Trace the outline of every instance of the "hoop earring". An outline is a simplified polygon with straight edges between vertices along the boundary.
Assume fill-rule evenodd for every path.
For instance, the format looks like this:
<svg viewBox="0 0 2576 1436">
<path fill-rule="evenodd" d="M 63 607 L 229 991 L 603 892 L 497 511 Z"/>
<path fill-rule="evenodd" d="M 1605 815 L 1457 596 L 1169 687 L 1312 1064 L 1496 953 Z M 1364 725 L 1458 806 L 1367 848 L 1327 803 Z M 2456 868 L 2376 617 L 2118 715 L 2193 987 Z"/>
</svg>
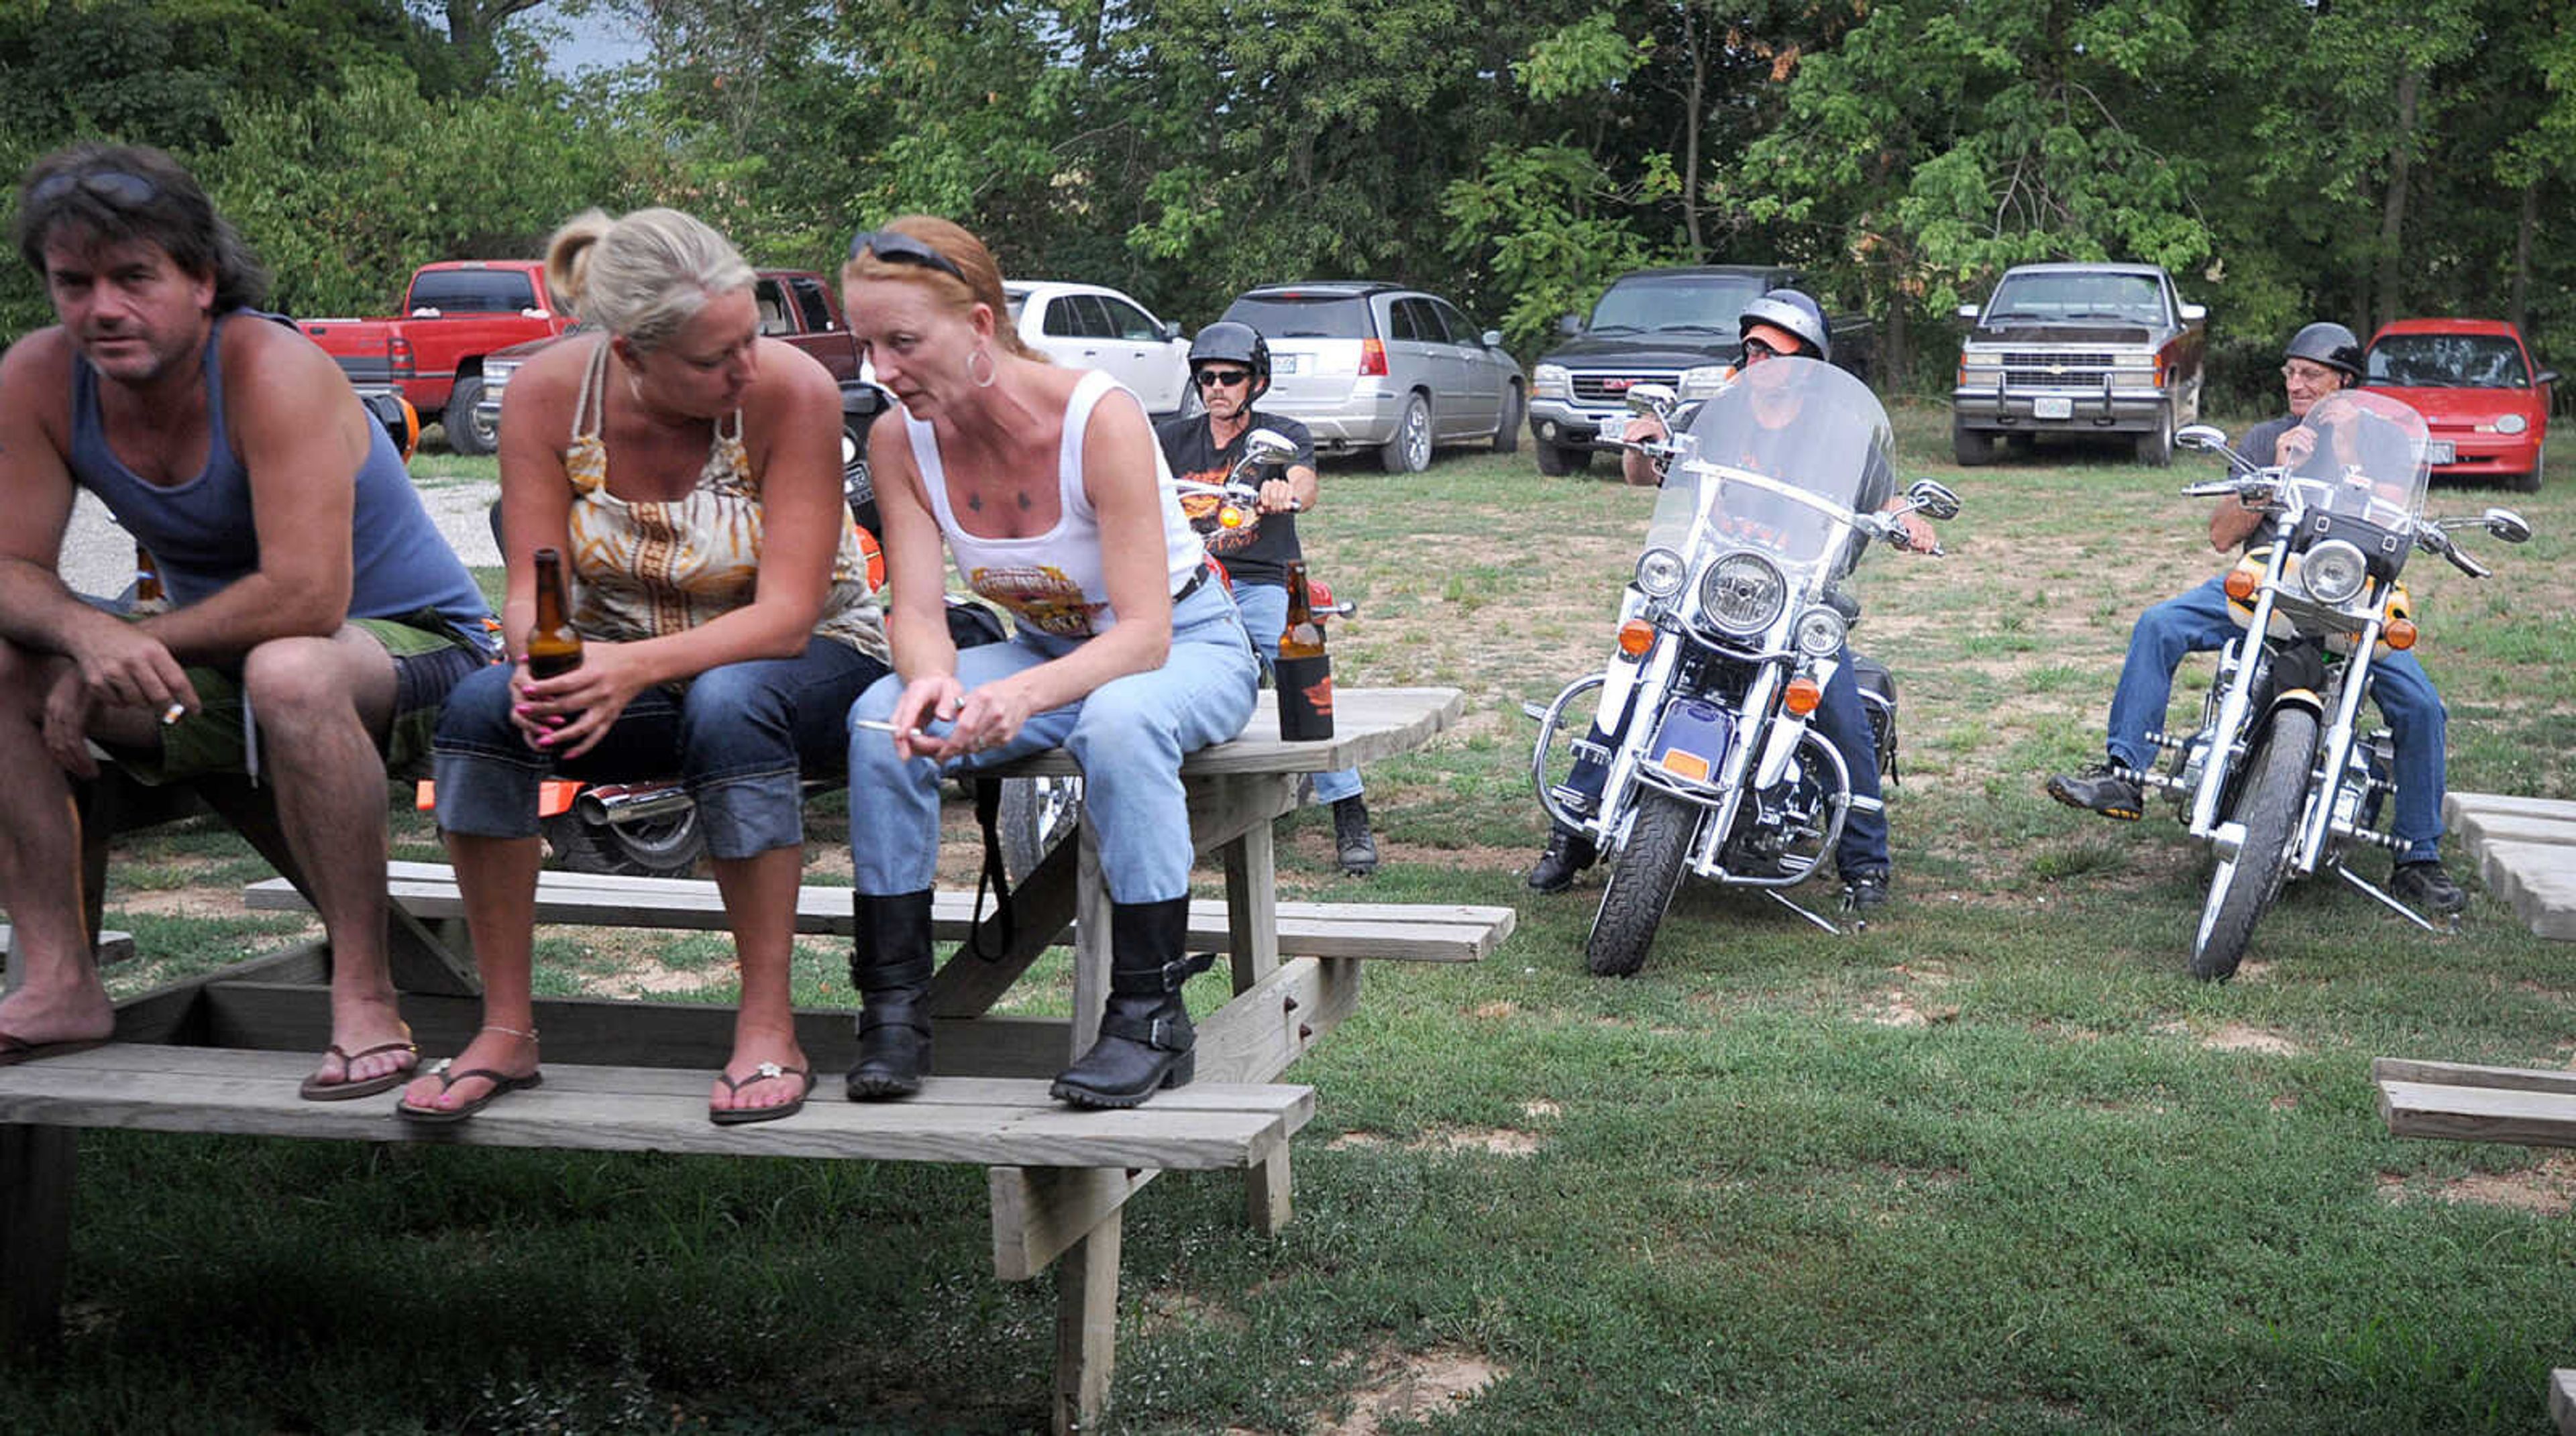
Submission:
<svg viewBox="0 0 2576 1436">
<path fill-rule="evenodd" d="M 991 355 L 983 346 L 979 346 L 971 352 L 965 365 L 970 378 L 977 388 L 991 388 L 998 378 L 998 369 Z M 980 357 L 985 361 L 985 370 L 979 378 L 976 374 L 973 361 Z"/>
</svg>

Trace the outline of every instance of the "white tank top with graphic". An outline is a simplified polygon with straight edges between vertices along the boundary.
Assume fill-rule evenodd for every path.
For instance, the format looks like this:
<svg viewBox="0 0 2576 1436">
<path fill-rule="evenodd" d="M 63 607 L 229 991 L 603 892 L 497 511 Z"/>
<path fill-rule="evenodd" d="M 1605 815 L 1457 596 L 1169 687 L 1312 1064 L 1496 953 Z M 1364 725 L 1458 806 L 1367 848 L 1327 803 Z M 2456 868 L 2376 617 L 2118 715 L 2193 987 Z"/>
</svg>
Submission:
<svg viewBox="0 0 2576 1436">
<path fill-rule="evenodd" d="M 934 513 L 961 577 L 976 594 L 1010 611 L 1019 622 L 1057 638 L 1083 639 L 1105 632 L 1117 622 L 1106 588 L 1099 520 L 1082 483 L 1082 451 L 1089 418 L 1103 396 L 1124 390 L 1104 371 L 1087 371 L 1068 399 L 1058 460 L 1060 515 L 1056 525 L 1044 534 L 1018 538 L 984 537 L 965 532 L 953 511 L 933 424 L 904 413 L 912 453 Z M 1194 577 L 1204 561 L 1204 546 L 1182 511 L 1173 477 L 1157 445 L 1150 444 L 1160 498 L 1169 589 L 1175 593 Z"/>
</svg>

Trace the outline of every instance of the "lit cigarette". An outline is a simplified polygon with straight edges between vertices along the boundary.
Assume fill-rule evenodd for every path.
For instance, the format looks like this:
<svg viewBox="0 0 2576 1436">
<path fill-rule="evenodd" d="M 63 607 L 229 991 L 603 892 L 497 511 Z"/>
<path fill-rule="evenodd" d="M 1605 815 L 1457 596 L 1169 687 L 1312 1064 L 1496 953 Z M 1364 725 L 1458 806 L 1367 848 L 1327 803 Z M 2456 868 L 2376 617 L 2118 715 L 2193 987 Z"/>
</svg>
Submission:
<svg viewBox="0 0 2576 1436">
<path fill-rule="evenodd" d="M 186 709 L 183 703 L 173 702 L 162 711 L 161 721 L 164 726 L 176 725 L 186 714 Z"/>
<path fill-rule="evenodd" d="M 887 721 L 862 717 L 851 720 L 855 727 L 893 735 L 899 732 L 916 737 L 920 736 L 920 729 L 898 730 L 894 725 Z"/>
</svg>

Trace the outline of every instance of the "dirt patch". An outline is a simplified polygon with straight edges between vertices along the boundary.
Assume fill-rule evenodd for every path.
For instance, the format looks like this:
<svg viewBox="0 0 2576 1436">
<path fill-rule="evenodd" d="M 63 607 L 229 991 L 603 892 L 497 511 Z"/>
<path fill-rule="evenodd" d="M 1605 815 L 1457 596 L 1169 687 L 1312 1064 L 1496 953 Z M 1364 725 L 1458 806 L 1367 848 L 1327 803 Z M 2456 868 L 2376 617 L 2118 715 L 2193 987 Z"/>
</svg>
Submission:
<svg viewBox="0 0 2576 1436">
<path fill-rule="evenodd" d="M 1493 1020 L 1506 1020 L 1516 1016 L 1519 1011 L 1517 1004 L 1504 1000 L 1494 1000 L 1479 1004 L 1470 1010 L 1469 1015 L 1480 1019 Z"/>
<path fill-rule="evenodd" d="M 2377 1184 L 2382 1199 L 2394 1204 L 2427 1199 L 2445 1202 L 2504 1207 L 2552 1218 L 2566 1218 L 2576 1207 L 2576 1155 L 2558 1155 L 2547 1158 L 2535 1166 L 2508 1173 L 2474 1173 L 2427 1188 L 2400 1173 L 2381 1173 Z"/>
<path fill-rule="evenodd" d="M 1543 1143 L 1537 1134 L 1505 1128 L 1438 1128 L 1402 1145 L 1409 1152 L 1440 1152 L 1481 1151 L 1492 1155 L 1518 1157 L 1534 1155 Z M 1327 1150 L 1376 1149 L 1393 1145 L 1392 1140 L 1383 1134 L 1357 1129 L 1327 1142 Z"/>
<path fill-rule="evenodd" d="M 1547 1120 L 1562 1116 L 1562 1105 L 1548 1099 L 1534 1099 L 1522 1105 L 1523 1115 L 1533 1120 Z"/>
<path fill-rule="evenodd" d="M 665 994 L 695 992 L 717 984 L 707 970 L 675 969 L 649 958 L 635 958 L 618 971 L 591 979 L 581 985 L 587 995 L 607 997 L 635 994 Z"/>
<path fill-rule="evenodd" d="M 1477 1396 L 1508 1372 L 1479 1354 L 1462 1348 L 1445 1347 L 1426 1351 L 1384 1354 L 1370 1361 L 1368 1383 L 1351 1393 L 1352 1413 L 1340 1422 L 1326 1422 L 1318 1428 L 1318 1436 L 1375 1436 L 1389 1423 L 1420 1424 Z"/>
<path fill-rule="evenodd" d="M 2297 1056 L 2304 1050 L 2299 1044 L 2279 1034 L 2265 1031 L 2243 1023 L 2230 1022 L 2200 1039 L 2200 1044 L 2207 1049 L 2219 1051 L 2247 1051 L 2280 1056 Z"/>
<path fill-rule="evenodd" d="M 247 910 L 240 889 L 226 885 L 195 885 L 183 887 L 155 889 L 124 889 L 112 892 L 104 907 L 108 917 L 123 913 L 192 918 L 239 919 Z"/>
<path fill-rule="evenodd" d="M 1922 1028 L 1953 1021 L 1961 1014 L 1957 1004 L 1921 1002 L 1912 994 L 1901 989 L 1891 989 L 1861 1011 L 1860 1018 L 1876 1025 L 1895 1028 Z"/>
</svg>

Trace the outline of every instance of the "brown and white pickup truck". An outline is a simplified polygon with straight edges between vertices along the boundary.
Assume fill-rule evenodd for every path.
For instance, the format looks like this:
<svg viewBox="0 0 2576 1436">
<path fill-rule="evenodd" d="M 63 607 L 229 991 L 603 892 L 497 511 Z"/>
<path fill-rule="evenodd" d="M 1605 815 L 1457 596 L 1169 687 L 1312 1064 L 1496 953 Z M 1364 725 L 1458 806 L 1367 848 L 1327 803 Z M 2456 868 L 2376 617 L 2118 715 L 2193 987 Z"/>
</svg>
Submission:
<svg viewBox="0 0 2576 1436">
<path fill-rule="evenodd" d="M 2007 271 L 1984 306 L 1963 306 L 1957 313 L 1974 325 L 1963 342 L 1953 397 L 1953 455 L 1962 466 L 1989 463 L 2002 438 L 2043 434 L 2131 436 L 2140 462 L 2161 467 L 2170 462 L 2176 428 L 2198 420 L 2205 350 L 2205 308 L 2181 300 L 2167 271 L 2155 265 L 2069 262 L 2017 266 Z"/>
</svg>

